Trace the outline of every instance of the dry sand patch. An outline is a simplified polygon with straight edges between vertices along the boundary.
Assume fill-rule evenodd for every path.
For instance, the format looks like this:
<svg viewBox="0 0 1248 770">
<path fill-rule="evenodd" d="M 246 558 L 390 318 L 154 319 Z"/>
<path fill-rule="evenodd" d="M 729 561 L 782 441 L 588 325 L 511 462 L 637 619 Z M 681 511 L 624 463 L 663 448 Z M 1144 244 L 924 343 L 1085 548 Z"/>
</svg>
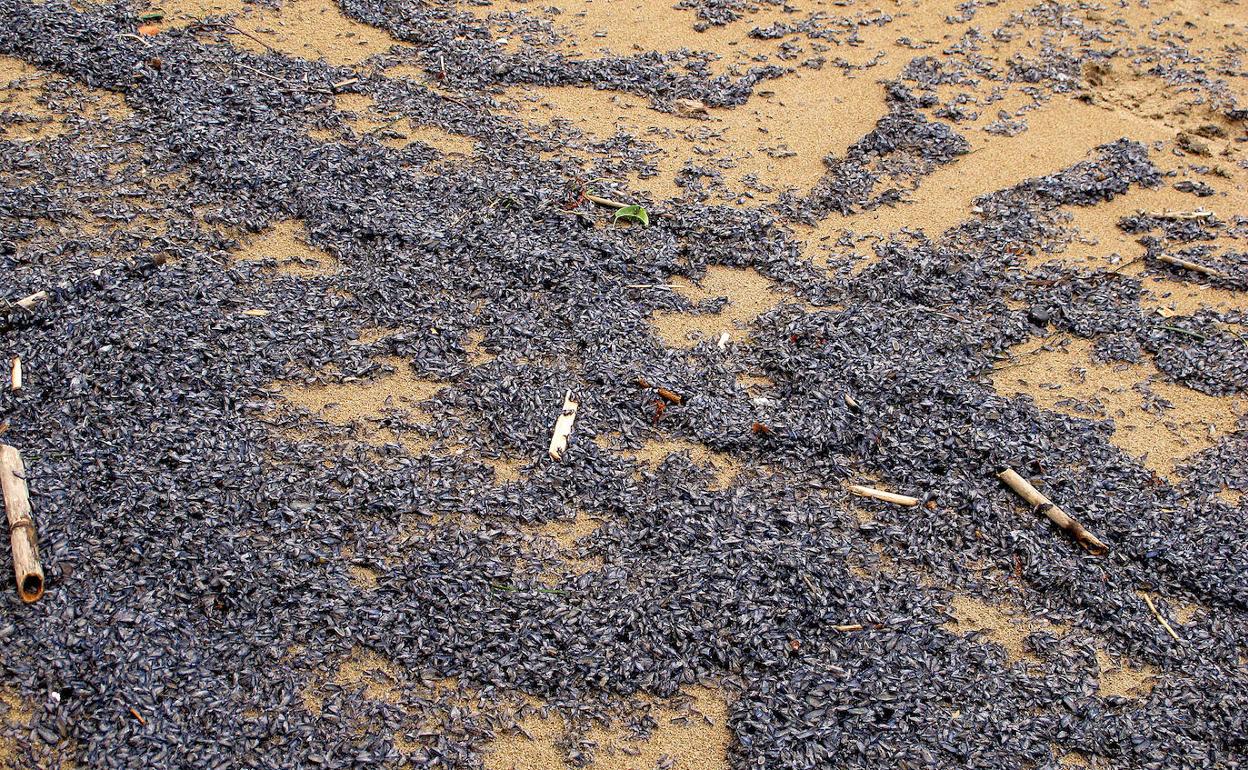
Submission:
<svg viewBox="0 0 1248 770">
<path fill-rule="evenodd" d="M 663 312 L 656 315 L 655 326 L 661 337 L 670 345 L 677 347 L 689 346 L 691 340 L 718 340 L 722 333 L 727 332 L 734 338 L 741 336 L 743 329 L 757 317 L 786 299 L 775 283 L 751 268 L 736 268 L 714 265 L 708 267 L 704 276 L 697 283 L 678 276 L 672 280 L 673 289 L 692 302 L 699 303 L 724 297 L 728 300 L 721 310 L 715 313 L 689 313 Z"/>
<path fill-rule="evenodd" d="M 1092 359 L 1092 341 L 1075 338 L 1027 343 L 1015 354 L 1017 363 L 1003 365 L 992 375 L 995 388 L 1003 395 L 1029 394 L 1042 407 L 1089 419 L 1113 419 L 1114 431 L 1110 440 L 1159 474 L 1173 479 L 1176 465 L 1235 429 L 1238 419 L 1248 411 L 1248 404 L 1243 397 L 1211 396 L 1165 379 L 1151 364 L 1096 364 Z"/>
<path fill-rule="evenodd" d="M 164 0 L 156 5 L 167 14 L 164 25 L 169 27 L 184 26 L 212 17 L 228 16 L 234 29 L 214 27 L 212 31 L 226 33 L 233 45 L 258 53 L 277 51 L 290 56 L 313 60 L 322 59 L 334 65 L 353 66 L 372 56 L 385 53 L 400 43 L 385 32 L 349 18 L 333 0 L 284 0 L 279 9 L 237 0 Z"/>
<path fill-rule="evenodd" d="M 372 98 L 363 94 L 346 93 L 335 96 L 336 107 L 354 116 L 347 121 L 356 134 L 362 136 L 375 136 L 383 145 L 400 150 L 416 141 L 434 148 L 447 155 L 472 155 L 474 148 L 473 139 L 435 127 L 418 123 L 403 115 L 386 111 L 378 107 Z M 334 138 L 331 133 L 323 133 L 316 137 L 325 139 Z"/>
<path fill-rule="evenodd" d="M 581 737 L 578 744 L 590 760 L 586 766 L 595 770 L 633 770 L 662 767 L 671 770 L 727 770 L 731 733 L 727 726 L 727 703 L 723 692 L 715 687 L 699 686 L 686 689 L 684 694 L 668 702 L 654 701 L 650 713 L 656 724 L 647 737 L 639 736 L 620 724 L 607 727 L 597 724 Z M 486 770 L 556 770 L 571 766 L 564 746 L 573 738 L 556 717 L 535 712 L 519 720 L 516 730 L 495 737 L 484 757 Z"/>
<path fill-rule="evenodd" d="M 310 245 L 306 228 L 300 220 L 282 220 L 258 234 L 247 239 L 242 248 L 232 255 L 232 260 L 274 260 L 280 274 L 309 278 L 333 275 L 340 267 L 336 258 L 327 252 Z"/>
<path fill-rule="evenodd" d="M 69 130 L 71 121 L 121 121 L 132 114 L 123 97 L 111 91 L 87 87 L 58 75 L 46 72 L 13 57 L 0 56 L 0 113 L 16 121 L 0 125 L 0 140 L 33 141 L 61 136 Z M 48 98 L 53 87 L 64 92 L 53 99 Z"/>
<path fill-rule="evenodd" d="M 288 403 L 325 417 L 332 422 L 344 424 L 380 416 L 387 409 L 414 409 L 445 387 L 444 383 L 417 377 L 406 360 L 396 357 L 388 357 L 379 360 L 390 371 L 370 380 L 282 387 L 282 396 Z"/>
</svg>

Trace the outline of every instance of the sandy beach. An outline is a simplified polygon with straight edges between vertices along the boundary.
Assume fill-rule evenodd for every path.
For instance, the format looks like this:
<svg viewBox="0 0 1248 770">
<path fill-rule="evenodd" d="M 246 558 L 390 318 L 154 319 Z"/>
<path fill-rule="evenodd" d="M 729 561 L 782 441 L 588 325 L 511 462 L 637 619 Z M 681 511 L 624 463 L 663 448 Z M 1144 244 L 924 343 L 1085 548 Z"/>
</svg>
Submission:
<svg viewBox="0 0 1248 770">
<path fill-rule="evenodd" d="M 1222 0 L 1101 3 L 656 0 L 332 0 L 0 1 L 0 361 L 22 361 L 21 389 L 0 372 L 0 440 L 22 451 L 47 582 L 45 597 L 24 605 L 9 580 L 0 614 L 0 765 L 13 768 L 266 767 L 677 770 L 804 768 L 1237 768 L 1248 758 L 1248 154 L 1248 5 Z M 1095 556 L 997 479 L 1011 467 L 1109 545 Z M 565 392 L 580 402 L 566 453 L 547 451 Z M 914 497 L 906 506 L 851 494 L 851 483 Z"/>
</svg>

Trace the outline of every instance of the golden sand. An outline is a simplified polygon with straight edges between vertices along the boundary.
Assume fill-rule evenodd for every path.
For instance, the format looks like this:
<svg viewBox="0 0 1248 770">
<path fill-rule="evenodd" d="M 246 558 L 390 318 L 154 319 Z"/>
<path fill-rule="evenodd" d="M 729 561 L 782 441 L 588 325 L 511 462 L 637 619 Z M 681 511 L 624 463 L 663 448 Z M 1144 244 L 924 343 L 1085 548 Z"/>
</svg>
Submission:
<svg viewBox="0 0 1248 770">
<path fill-rule="evenodd" d="M 1017 363 L 1005 364 L 992 376 L 995 387 L 1002 395 L 1028 394 L 1042 407 L 1081 417 L 1113 420 L 1114 430 L 1111 441 L 1161 475 L 1175 479 L 1175 464 L 1212 445 L 1218 438 L 1234 430 L 1239 417 L 1248 412 L 1248 398 L 1211 396 L 1165 380 L 1151 363 L 1129 364 L 1096 364 L 1091 359 L 1092 342 L 1075 338 L 1026 343 L 1016 353 Z M 1160 412 L 1144 409 L 1157 396 L 1173 406 Z"/>
<path fill-rule="evenodd" d="M 596 770 L 629 770 L 652 767 L 662 761 L 670 761 L 672 770 L 727 770 L 731 734 L 727 726 L 727 703 L 722 691 L 709 687 L 695 687 L 686 691 L 687 701 L 683 703 L 656 703 L 651 713 L 658 725 L 646 740 L 630 734 L 622 725 L 610 727 L 594 726 L 584 737 L 590 744 L 593 758 L 590 767 Z M 569 734 L 557 717 L 534 714 L 520 720 L 518 730 L 498 736 L 484 755 L 486 770 L 558 770 L 569 766 L 566 753 L 559 745 Z"/>
<path fill-rule="evenodd" d="M 294 57 L 313 60 L 322 59 L 331 64 L 349 66 L 358 64 L 371 56 L 385 53 L 399 43 L 383 31 L 348 18 L 333 0 L 286 0 L 278 10 L 237 0 L 162 0 L 158 5 L 166 14 L 165 27 L 192 25 L 208 17 L 229 16 L 234 29 L 212 28 L 213 33 L 226 33 L 232 45 L 259 53 L 275 51 Z"/>
<path fill-rule="evenodd" d="M 719 313 L 657 313 L 654 321 L 655 327 L 665 342 L 676 347 L 683 347 L 702 340 L 717 340 L 721 334 L 727 332 L 733 338 L 739 340 L 747 335 L 745 328 L 759 315 L 781 303 L 787 297 L 777 292 L 776 284 L 753 269 L 721 266 L 710 266 L 702 279 L 696 283 L 680 277 L 674 278 L 672 282 L 673 289 L 694 303 L 726 297 L 728 302 Z"/>
<path fill-rule="evenodd" d="M 242 249 L 233 255 L 233 260 L 274 260 L 280 273 L 304 278 L 332 275 L 339 269 L 338 261 L 331 255 L 309 244 L 306 228 L 299 220 L 283 220 L 260 233 L 247 239 Z"/>
</svg>

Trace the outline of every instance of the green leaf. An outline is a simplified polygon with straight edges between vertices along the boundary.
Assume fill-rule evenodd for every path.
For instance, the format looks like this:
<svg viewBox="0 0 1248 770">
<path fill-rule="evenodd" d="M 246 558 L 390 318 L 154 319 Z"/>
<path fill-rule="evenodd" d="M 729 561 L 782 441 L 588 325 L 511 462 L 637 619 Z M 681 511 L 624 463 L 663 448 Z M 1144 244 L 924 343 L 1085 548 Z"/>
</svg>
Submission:
<svg viewBox="0 0 1248 770">
<path fill-rule="evenodd" d="M 154 11 L 150 12 L 144 13 L 138 17 L 141 22 L 162 21 L 164 17 L 163 11 Z"/>
<path fill-rule="evenodd" d="M 631 220 L 640 222 L 644 226 L 649 226 L 649 221 L 648 212 L 643 206 L 637 205 L 629 205 L 617 210 L 613 217 L 613 223 L 621 219 Z"/>
</svg>

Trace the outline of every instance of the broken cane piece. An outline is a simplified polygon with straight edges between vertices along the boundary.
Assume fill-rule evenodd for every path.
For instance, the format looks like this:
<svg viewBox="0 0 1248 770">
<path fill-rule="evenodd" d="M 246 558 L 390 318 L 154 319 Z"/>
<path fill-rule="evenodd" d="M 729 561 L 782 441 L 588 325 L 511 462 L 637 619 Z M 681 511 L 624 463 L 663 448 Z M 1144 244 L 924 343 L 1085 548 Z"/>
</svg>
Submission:
<svg viewBox="0 0 1248 770">
<path fill-rule="evenodd" d="M 1043 514 L 1052 522 L 1067 532 L 1090 552 L 1095 555 L 1104 555 L 1109 548 L 1099 539 L 1041 493 L 1029 482 L 1011 469 L 1007 468 L 998 474 L 1000 479 L 1033 508 L 1035 512 Z"/>
<path fill-rule="evenodd" d="M 45 291 L 39 291 L 18 300 L 10 304 L 0 301 L 0 316 L 12 313 L 14 308 L 17 308 L 27 312 L 33 311 L 36 306 L 49 299 L 49 294 Z"/>
</svg>

